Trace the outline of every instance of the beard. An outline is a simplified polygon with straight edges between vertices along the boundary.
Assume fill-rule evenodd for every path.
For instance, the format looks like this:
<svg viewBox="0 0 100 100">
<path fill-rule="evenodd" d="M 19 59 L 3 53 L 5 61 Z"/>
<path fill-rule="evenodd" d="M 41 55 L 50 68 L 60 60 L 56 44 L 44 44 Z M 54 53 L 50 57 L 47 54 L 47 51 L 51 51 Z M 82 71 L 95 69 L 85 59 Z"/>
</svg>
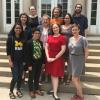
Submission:
<svg viewBox="0 0 100 100">
<path fill-rule="evenodd" d="M 80 14 L 81 13 L 81 9 L 79 12 L 79 10 L 75 10 L 75 11 L 76 14 Z"/>
</svg>

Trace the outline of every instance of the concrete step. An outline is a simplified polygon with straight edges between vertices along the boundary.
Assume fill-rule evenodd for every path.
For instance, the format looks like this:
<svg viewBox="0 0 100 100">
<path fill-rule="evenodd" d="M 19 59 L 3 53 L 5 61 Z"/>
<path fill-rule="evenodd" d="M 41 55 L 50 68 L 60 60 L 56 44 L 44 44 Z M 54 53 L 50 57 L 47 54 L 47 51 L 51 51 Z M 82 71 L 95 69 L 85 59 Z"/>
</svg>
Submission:
<svg viewBox="0 0 100 100">
<path fill-rule="evenodd" d="M 6 52 L 0 52 L 0 59 L 8 59 L 7 54 Z"/>
<path fill-rule="evenodd" d="M 86 72 L 100 72 L 100 64 L 88 63 L 85 64 L 86 68 L 85 66 L 86 69 Z"/>
<path fill-rule="evenodd" d="M 89 63 L 93 63 L 100 64 L 100 57 L 98 56 L 88 56 L 88 58 L 86 62 Z"/>
<path fill-rule="evenodd" d="M 89 56 L 100 56 L 100 50 L 94 49 L 89 49 Z"/>
<path fill-rule="evenodd" d="M 82 82 L 83 93 L 86 94 L 95 94 L 100 95 L 100 81 L 99 83 L 93 82 Z M 72 86 L 72 82 L 70 85 L 64 85 L 62 83 L 59 87 L 58 91 L 61 92 L 67 93 L 65 92 L 71 93 L 75 93 L 76 91 L 73 85 Z M 49 90 L 52 88 L 51 85 L 51 83 L 47 84 L 49 83 L 45 83 L 45 84 L 41 86 L 42 90 L 48 91 Z"/>
<path fill-rule="evenodd" d="M 0 39 L 0 46 L 5 46 L 6 45 L 6 41 L 1 41 Z"/>
<path fill-rule="evenodd" d="M 98 72 L 86 72 L 84 73 L 86 74 L 81 76 L 81 81 L 90 82 L 100 82 L 100 73 Z"/>
<path fill-rule="evenodd" d="M 100 50 L 100 44 L 99 43 L 93 44 L 94 43 L 89 43 L 89 49 Z"/>
</svg>

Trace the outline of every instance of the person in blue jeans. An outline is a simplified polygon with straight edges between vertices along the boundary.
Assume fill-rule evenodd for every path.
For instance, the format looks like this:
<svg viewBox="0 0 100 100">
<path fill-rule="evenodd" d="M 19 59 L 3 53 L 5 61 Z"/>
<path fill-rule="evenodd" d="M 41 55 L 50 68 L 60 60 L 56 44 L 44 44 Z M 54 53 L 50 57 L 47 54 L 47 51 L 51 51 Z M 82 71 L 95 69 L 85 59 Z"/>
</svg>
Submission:
<svg viewBox="0 0 100 100">
<path fill-rule="evenodd" d="M 23 68 L 23 60 L 24 56 L 23 58 L 24 54 L 23 53 L 24 49 L 24 45 L 23 32 L 23 28 L 21 24 L 20 23 L 16 23 L 13 27 L 11 31 L 10 32 L 10 36 L 8 36 L 6 47 L 7 55 L 9 60 L 9 64 L 11 69 L 12 75 L 12 79 L 10 85 L 10 91 L 9 93 L 10 99 L 15 99 L 16 97 L 14 93 L 13 92 L 16 82 L 17 84 L 17 90 L 16 94 L 20 99 L 23 95 L 23 94 L 20 89 L 21 85 L 22 76 Z"/>
<path fill-rule="evenodd" d="M 41 90 L 40 92 L 39 86 L 39 82 L 40 74 L 42 69 L 42 65 L 44 61 L 43 60 L 43 56 L 44 58 L 43 53 L 44 55 L 43 48 L 43 44 L 40 40 L 40 35 L 41 37 L 40 31 L 38 29 L 34 29 L 32 32 L 32 39 L 28 41 L 26 46 L 26 48 L 27 46 L 26 51 L 27 64 L 29 71 L 29 77 L 28 81 L 29 93 L 30 97 L 35 98 L 36 96 L 36 94 L 43 96 L 43 92 Z M 34 79 L 34 83 L 33 81 Z"/>
</svg>

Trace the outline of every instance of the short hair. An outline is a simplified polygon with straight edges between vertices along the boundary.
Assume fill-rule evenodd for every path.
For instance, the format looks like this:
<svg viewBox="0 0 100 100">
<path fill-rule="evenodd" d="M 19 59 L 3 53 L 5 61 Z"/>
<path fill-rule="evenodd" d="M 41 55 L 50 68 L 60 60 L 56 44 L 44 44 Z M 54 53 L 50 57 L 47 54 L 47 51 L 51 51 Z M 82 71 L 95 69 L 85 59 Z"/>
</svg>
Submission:
<svg viewBox="0 0 100 100">
<path fill-rule="evenodd" d="M 45 14 L 43 14 L 42 19 L 44 17 L 48 17 L 48 19 L 50 19 L 49 15 Z"/>
<path fill-rule="evenodd" d="M 75 5 L 75 8 L 78 6 L 76 5 L 80 5 L 82 10 L 82 4 L 78 3 Z"/>
<path fill-rule="evenodd" d="M 35 34 L 33 33 L 37 31 L 41 34 L 40 30 L 36 28 L 33 28 L 32 30 L 32 34 Z"/>
<path fill-rule="evenodd" d="M 30 11 L 33 7 L 36 11 L 36 7 L 33 5 L 29 7 L 29 9 Z"/>
<path fill-rule="evenodd" d="M 74 24 L 70 27 L 72 28 L 75 27 L 79 27 L 77 28 L 80 29 L 80 25 L 78 24 Z"/>
</svg>

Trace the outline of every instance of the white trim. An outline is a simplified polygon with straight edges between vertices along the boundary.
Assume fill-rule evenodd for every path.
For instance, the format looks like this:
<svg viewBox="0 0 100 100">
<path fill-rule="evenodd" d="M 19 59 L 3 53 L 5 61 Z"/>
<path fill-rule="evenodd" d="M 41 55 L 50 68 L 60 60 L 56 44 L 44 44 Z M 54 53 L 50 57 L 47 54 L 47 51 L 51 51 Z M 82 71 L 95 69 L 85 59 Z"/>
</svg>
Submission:
<svg viewBox="0 0 100 100">
<path fill-rule="evenodd" d="M 11 24 L 7 24 L 6 21 L 6 0 L 2 0 L 2 3 L 3 7 L 2 5 L 3 12 L 2 10 L 3 22 L 3 31 L 4 33 L 8 33 L 11 29 L 11 28 L 15 23 L 15 7 L 14 0 L 11 0 Z M 22 13 L 23 11 L 22 7 L 23 9 L 23 0 L 20 0 L 19 7 L 19 13 Z"/>
<path fill-rule="evenodd" d="M 73 13 L 72 10 L 72 4 L 73 0 L 68 0 L 67 5 L 67 12 L 69 13 Z"/>
</svg>

